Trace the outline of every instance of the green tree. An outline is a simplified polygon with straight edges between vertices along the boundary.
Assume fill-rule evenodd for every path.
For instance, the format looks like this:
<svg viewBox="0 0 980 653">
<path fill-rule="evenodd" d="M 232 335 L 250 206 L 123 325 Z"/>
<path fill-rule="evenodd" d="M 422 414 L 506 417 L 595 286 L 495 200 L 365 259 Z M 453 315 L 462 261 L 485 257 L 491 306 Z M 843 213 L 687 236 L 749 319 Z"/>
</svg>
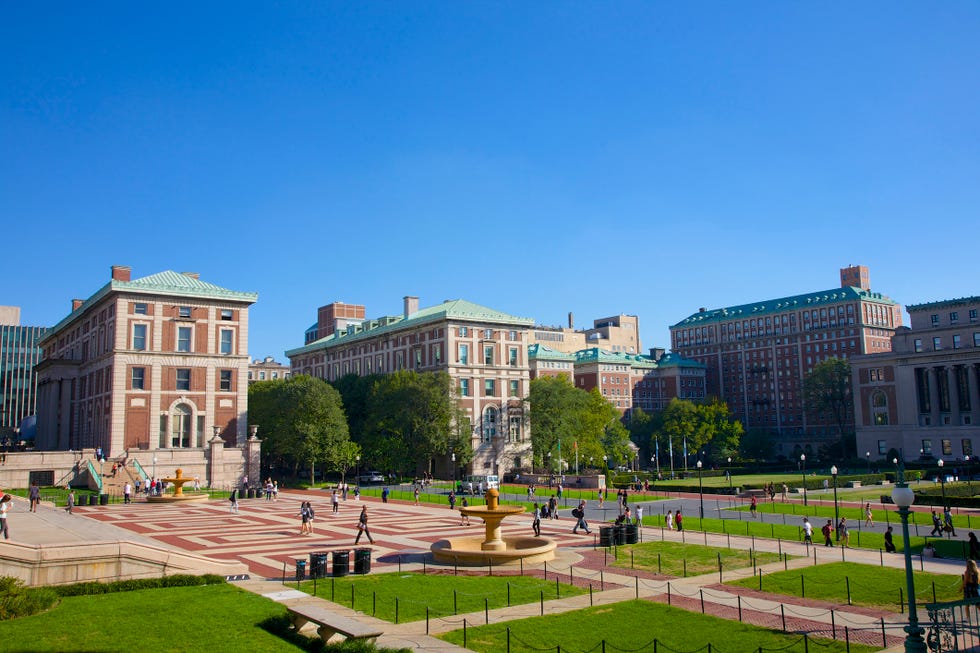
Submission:
<svg viewBox="0 0 980 653">
<path fill-rule="evenodd" d="M 448 455 L 450 444 L 458 442 L 460 437 L 460 426 L 465 420 L 456 402 L 456 394 L 450 377 L 446 372 L 420 373 L 413 371 L 401 371 L 379 378 L 373 387 L 369 402 L 369 415 L 364 442 L 368 457 L 390 470 L 415 473 L 427 469 L 430 460 Z M 460 454 L 466 455 L 461 446 Z"/>
<path fill-rule="evenodd" d="M 583 426 L 582 417 L 589 403 L 589 394 L 574 387 L 565 376 L 552 377 L 542 376 L 531 381 L 526 401 L 527 407 L 525 413 L 529 415 L 535 464 L 540 466 L 544 464 L 547 452 L 556 455 L 559 441 L 570 451 Z M 602 453 L 598 447 L 593 453 L 585 453 L 580 443 L 580 456 L 601 458 Z M 567 455 L 563 450 L 562 457 L 567 459 Z"/>
<path fill-rule="evenodd" d="M 739 455 L 743 462 L 763 461 L 771 459 L 775 451 L 775 443 L 771 435 L 761 430 L 749 430 L 740 438 Z"/>
<path fill-rule="evenodd" d="M 822 416 L 837 426 L 839 435 L 843 436 L 853 414 L 853 401 L 851 383 L 851 369 L 848 360 L 839 358 L 830 358 L 815 365 L 812 370 L 804 379 L 804 399 L 808 410 L 811 414 Z"/>
<path fill-rule="evenodd" d="M 740 421 L 732 419 L 727 404 L 715 398 L 711 401 L 697 406 L 701 422 L 700 431 L 701 437 L 705 439 L 705 444 L 712 458 L 720 460 L 737 455 L 741 438 L 744 433 L 744 429 Z"/>
<path fill-rule="evenodd" d="M 264 452 L 272 459 L 292 465 L 295 474 L 301 464 L 309 464 L 313 483 L 316 463 L 327 463 L 333 449 L 348 441 L 348 428 L 340 395 L 336 390 L 324 381 L 300 374 L 283 381 L 258 382 L 249 387 L 249 422 L 262 426 Z"/>
</svg>

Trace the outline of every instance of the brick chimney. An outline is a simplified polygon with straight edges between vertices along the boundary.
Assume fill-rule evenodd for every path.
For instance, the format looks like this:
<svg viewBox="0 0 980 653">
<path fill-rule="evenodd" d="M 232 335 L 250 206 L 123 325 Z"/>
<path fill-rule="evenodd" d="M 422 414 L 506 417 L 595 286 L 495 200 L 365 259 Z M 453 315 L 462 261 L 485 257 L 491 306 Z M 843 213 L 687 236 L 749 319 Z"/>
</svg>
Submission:
<svg viewBox="0 0 980 653">
<path fill-rule="evenodd" d="M 122 281 L 127 282 L 131 280 L 131 270 L 130 266 L 114 265 L 111 268 L 111 279 L 115 281 Z"/>
<path fill-rule="evenodd" d="M 419 311 L 419 298 L 412 296 L 406 296 L 403 298 L 404 308 L 404 318 L 408 318 Z"/>
<path fill-rule="evenodd" d="M 81 299 L 73 299 L 72 302 L 72 312 L 73 312 L 79 308 L 84 304 L 85 300 Z"/>
</svg>

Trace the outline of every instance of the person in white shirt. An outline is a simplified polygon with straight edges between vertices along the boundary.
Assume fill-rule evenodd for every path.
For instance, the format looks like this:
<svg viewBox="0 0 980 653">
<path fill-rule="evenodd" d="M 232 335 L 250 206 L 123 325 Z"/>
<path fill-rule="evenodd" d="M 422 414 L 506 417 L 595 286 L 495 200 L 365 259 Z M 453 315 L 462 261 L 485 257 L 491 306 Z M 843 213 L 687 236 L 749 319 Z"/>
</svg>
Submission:
<svg viewBox="0 0 980 653">
<path fill-rule="evenodd" d="M 803 517 L 804 539 L 804 545 L 813 545 L 812 536 L 813 528 L 807 517 Z"/>
</svg>

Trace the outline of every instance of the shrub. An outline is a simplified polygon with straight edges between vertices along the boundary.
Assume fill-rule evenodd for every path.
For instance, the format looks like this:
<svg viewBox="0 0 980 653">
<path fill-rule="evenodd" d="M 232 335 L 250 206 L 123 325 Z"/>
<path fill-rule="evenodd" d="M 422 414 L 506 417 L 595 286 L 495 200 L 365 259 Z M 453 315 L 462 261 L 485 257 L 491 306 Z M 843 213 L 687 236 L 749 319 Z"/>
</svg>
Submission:
<svg viewBox="0 0 980 653">
<path fill-rule="evenodd" d="M 60 596 L 76 596 L 148 589 L 219 584 L 226 582 L 224 578 L 217 575 L 210 574 L 201 576 L 185 575 L 175 575 L 156 578 L 132 579 L 108 583 L 96 582 L 86 582 L 53 587 L 54 591 Z"/>
<path fill-rule="evenodd" d="M 4 620 L 33 615 L 51 608 L 58 600 L 58 595 L 49 588 L 29 588 L 24 586 L 21 580 L 10 577 L 0 577 L 0 620 Z"/>
</svg>

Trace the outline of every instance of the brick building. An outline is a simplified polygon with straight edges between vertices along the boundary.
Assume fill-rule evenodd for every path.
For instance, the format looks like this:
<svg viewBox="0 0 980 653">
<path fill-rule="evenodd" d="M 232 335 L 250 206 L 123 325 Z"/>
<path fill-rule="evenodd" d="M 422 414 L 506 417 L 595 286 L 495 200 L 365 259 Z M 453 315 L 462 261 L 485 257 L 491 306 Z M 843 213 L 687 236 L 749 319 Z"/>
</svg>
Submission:
<svg viewBox="0 0 980 653">
<path fill-rule="evenodd" d="M 37 367 L 38 381 L 37 447 L 49 451 L 101 447 L 108 456 L 117 456 L 128 450 L 204 449 L 214 433 L 230 446 L 241 445 L 247 436 L 248 308 L 257 300 L 257 294 L 229 290 L 200 280 L 197 274 L 168 271 L 133 280 L 128 266 L 113 266 L 110 281 L 86 300 L 73 299 L 71 312 L 47 332 L 41 342 L 44 357 Z"/>
<path fill-rule="evenodd" d="M 900 327 L 893 337 L 891 352 L 851 357 L 858 453 L 874 460 L 885 458 L 892 450 L 903 452 L 906 460 L 938 458 L 953 462 L 975 460 L 975 447 L 980 444 L 980 366 L 980 296 L 909 306 L 910 328 Z"/>
<path fill-rule="evenodd" d="M 248 366 L 248 380 L 249 384 L 259 381 L 270 380 L 283 380 L 289 378 L 290 374 L 290 366 L 277 362 L 272 356 L 268 356 L 263 359 L 254 359 Z"/>
<path fill-rule="evenodd" d="M 871 290 L 868 269 L 863 266 L 851 266 L 841 270 L 841 287 L 711 310 L 702 309 L 670 327 L 673 351 L 704 364 L 707 369 L 707 394 L 724 400 L 736 418 L 748 429 L 766 432 L 777 436 L 777 452 L 789 456 L 794 446 L 811 447 L 814 440 L 836 438 L 836 426 L 831 420 L 806 412 L 803 399 L 803 380 L 817 363 L 832 357 L 849 358 L 855 355 L 887 352 L 891 350 L 891 337 L 902 324 L 901 307 L 888 297 Z"/>
<path fill-rule="evenodd" d="M 404 297 L 402 314 L 365 320 L 364 306 L 335 303 L 318 308 L 317 324 L 306 331 L 303 346 L 286 352 L 292 373 L 309 375 L 333 382 L 348 374 L 361 376 L 407 370 L 448 372 L 457 389 L 459 404 L 468 417 L 474 454 L 470 473 L 503 473 L 531 467 L 531 440 L 522 402 L 527 395 L 529 379 L 528 342 L 533 320 L 514 316 L 463 300 L 453 300 L 420 310 L 418 297 Z M 445 460 L 436 461 L 437 471 L 449 475 L 448 452 Z"/>
<path fill-rule="evenodd" d="M 535 325 L 530 335 L 530 344 L 540 344 L 558 352 L 571 353 L 594 347 L 610 352 L 636 354 L 642 350 L 639 332 L 639 317 L 632 315 L 621 314 L 594 320 L 592 328 L 581 330 L 574 329 L 574 316 L 569 312 L 567 327 Z"/>
</svg>

